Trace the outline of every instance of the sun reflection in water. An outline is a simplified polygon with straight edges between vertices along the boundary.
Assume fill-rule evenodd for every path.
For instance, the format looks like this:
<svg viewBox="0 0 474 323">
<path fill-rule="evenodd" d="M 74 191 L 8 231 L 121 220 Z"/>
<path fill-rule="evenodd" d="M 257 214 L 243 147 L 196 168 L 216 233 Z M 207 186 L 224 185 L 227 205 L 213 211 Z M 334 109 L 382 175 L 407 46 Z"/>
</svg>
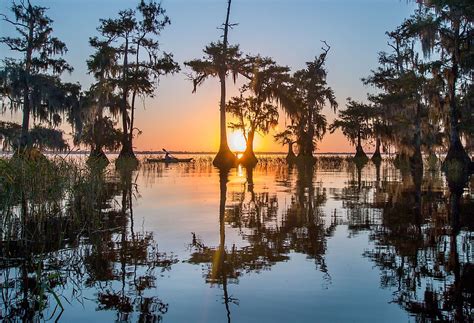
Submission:
<svg viewBox="0 0 474 323">
<path fill-rule="evenodd" d="M 244 176 L 244 174 L 242 165 L 239 164 L 237 170 L 237 174 L 239 178 L 245 177 Z M 241 157 L 240 155 L 239 158 Z"/>
</svg>

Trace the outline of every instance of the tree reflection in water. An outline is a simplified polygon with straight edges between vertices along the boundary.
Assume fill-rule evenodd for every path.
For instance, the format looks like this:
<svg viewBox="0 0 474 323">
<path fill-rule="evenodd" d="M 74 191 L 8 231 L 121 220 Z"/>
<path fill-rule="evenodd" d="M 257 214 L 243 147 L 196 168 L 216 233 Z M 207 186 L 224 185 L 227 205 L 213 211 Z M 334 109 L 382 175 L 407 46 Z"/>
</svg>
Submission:
<svg viewBox="0 0 474 323">
<path fill-rule="evenodd" d="M 443 189 L 443 177 L 440 172 L 429 172 L 424 175 L 413 171 L 412 174 L 402 174 L 402 180 L 387 178 L 381 180 L 377 178 L 376 182 L 369 185 L 368 192 L 359 191 L 361 184 L 349 183 L 346 192 L 357 191 L 361 194 L 346 194 L 342 196 L 348 213 L 349 228 L 354 234 L 361 231 L 368 231 L 374 248 L 365 252 L 364 256 L 372 260 L 381 271 L 381 287 L 394 289 L 394 301 L 420 321 L 432 320 L 449 321 L 472 321 L 474 313 L 473 305 L 474 297 L 474 267 L 472 263 L 473 240 L 472 232 L 474 228 L 472 218 L 472 185 L 465 181 L 461 184 L 448 182 L 449 190 Z"/>
<path fill-rule="evenodd" d="M 314 176 L 314 165 L 298 165 L 297 170 L 297 178 L 289 206 L 282 212 L 280 218 L 278 212 L 279 208 L 276 194 L 268 192 L 256 192 L 254 181 L 254 168 L 246 168 L 246 182 L 241 191 L 228 193 L 232 198 L 230 205 L 226 205 L 229 171 L 221 171 L 219 175 L 220 185 L 219 228 L 220 237 L 219 246 L 215 247 L 209 247 L 193 233 L 193 237 L 191 245 L 192 253 L 189 262 L 193 264 L 203 264 L 205 281 L 210 284 L 222 286 L 228 321 L 230 322 L 230 303 L 238 304 L 238 299 L 228 292 L 228 284 L 237 284 L 241 276 L 246 273 L 259 273 L 263 270 L 268 270 L 277 263 L 290 260 L 290 252 L 302 253 L 313 259 L 321 272 L 325 273 L 326 280 L 330 278 L 324 258 L 327 246 L 326 241 L 334 232 L 336 225 L 336 221 L 326 226 L 321 207 L 326 201 L 325 191 L 319 187 L 315 188 L 313 180 Z M 239 248 L 235 244 L 231 246 L 226 246 L 225 235 L 226 225 L 239 229 L 240 234 L 247 245 Z M 292 170 L 292 166 L 288 166 L 287 171 L 283 173 L 286 178 L 283 182 L 288 183 Z"/>
<path fill-rule="evenodd" d="M 55 213 L 41 214 L 20 214 L 10 222 L 10 226 L 2 231 L 0 271 L 2 293 L 0 319 L 8 321 L 17 321 L 57 320 L 62 316 L 63 307 L 68 303 L 83 303 L 91 300 L 84 297 L 85 290 L 92 289 L 95 293 L 98 310 L 116 310 L 116 319 L 122 321 L 129 321 L 135 312 L 139 321 L 156 322 L 168 311 L 168 305 L 156 296 L 149 296 L 145 291 L 156 288 L 155 281 L 159 275 L 157 271 L 169 270 L 176 259 L 159 252 L 151 233 L 135 233 L 133 229 L 133 201 L 137 196 L 137 190 L 133 180 L 133 171 L 125 169 L 118 170 L 119 176 L 102 169 L 90 169 L 64 201 L 44 201 L 49 204 L 66 204 L 64 211 L 55 208 Z M 33 205 L 26 201 L 22 210 L 48 209 L 40 205 Z"/>
</svg>

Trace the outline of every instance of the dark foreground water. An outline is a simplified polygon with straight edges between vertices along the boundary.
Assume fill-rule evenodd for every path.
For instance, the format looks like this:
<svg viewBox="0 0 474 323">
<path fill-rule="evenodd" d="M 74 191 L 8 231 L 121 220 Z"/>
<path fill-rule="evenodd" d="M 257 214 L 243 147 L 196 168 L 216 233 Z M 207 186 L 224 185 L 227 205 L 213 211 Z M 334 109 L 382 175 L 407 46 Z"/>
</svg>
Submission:
<svg viewBox="0 0 474 323">
<path fill-rule="evenodd" d="M 196 163 L 175 165 L 145 164 L 132 173 L 110 171 L 96 207 L 101 215 L 90 218 L 91 224 L 66 225 L 51 240 L 62 242 L 39 247 L 34 258 L 25 263 L 11 252 L 2 254 L 0 273 L 1 292 L 0 313 L 3 318 L 79 322 L 112 321 L 175 322 L 400 322 L 432 320 L 469 321 L 474 320 L 474 184 L 472 180 L 462 189 L 449 189 L 442 172 L 426 170 L 423 176 L 412 176 L 409 171 L 402 172 L 386 160 L 378 168 L 370 162 L 362 167 L 338 159 L 320 161 L 313 167 L 290 167 L 280 159 L 267 159 L 252 170 L 236 169 L 220 174 L 208 161 L 201 159 Z M 97 229 L 76 230 L 82 226 Z"/>
</svg>

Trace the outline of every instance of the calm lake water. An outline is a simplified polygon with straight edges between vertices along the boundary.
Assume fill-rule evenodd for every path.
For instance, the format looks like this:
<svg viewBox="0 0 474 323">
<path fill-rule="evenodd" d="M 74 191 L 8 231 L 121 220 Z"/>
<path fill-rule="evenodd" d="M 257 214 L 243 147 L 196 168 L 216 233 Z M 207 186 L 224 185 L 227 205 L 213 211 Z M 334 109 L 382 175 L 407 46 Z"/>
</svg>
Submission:
<svg viewBox="0 0 474 323">
<path fill-rule="evenodd" d="M 112 165 L 106 181 L 110 187 L 98 207 L 101 213 L 97 230 L 88 233 L 74 232 L 61 243 L 40 252 L 42 275 L 55 282 L 46 284 L 41 309 L 32 309 L 34 319 L 70 322 L 119 321 L 174 322 L 411 322 L 427 320 L 470 321 L 474 320 L 474 183 L 472 178 L 461 191 L 450 191 L 442 172 L 426 169 L 423 178 L 413 178 L 409 171 L 403 172 L 394 167 L 392 161 L 385 161 L 378 167 L 370 162 L 360 168 L 351 162 L 334 159 L 321 160 L 313 167 L 289 166 L 278 158 L 267 158 L 252 170 L 239 168 L 223 174 L 211 166 L 210 159 L 199 157 L 195 163 L 166 165 L 142 163 L 139 169 L 131 173 L 116 173 Z M 22 282 L 38 268 L 28 268 L 6 258 L 14 256 L 3 254 L 0 275 L 2 286 L 1 315 L 19 319 L 24 293 Z M 56 296 L 64 308 L 61 313 Z"/>
</svg>

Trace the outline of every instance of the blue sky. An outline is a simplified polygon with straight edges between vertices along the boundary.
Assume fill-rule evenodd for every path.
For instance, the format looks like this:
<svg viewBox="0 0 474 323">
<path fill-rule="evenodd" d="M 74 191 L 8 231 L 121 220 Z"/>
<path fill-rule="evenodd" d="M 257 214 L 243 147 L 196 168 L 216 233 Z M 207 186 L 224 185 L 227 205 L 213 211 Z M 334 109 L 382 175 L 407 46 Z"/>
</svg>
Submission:
<svg viewBox="0 0 474 323">
<path fill-rule="evenodd" d="M 392 0 L 232 0 L 231 21 L 239 24 L 230 32 L 230 43 L 239 43 L 243 52 L 273 57 L 279 64 L 289 66 L 294 70 L 298 69 L 320 52 L 321 45 L 320 40 L 326 40 L 331 46 L 327 67 L 329 72 L 328 83 L 333 87 L 340 106 L 344 106 L 345 98 L 350 97 L 363 100 L 370 89 L 360 83 L 360 78 L 368 75 L 371 69 L 377 67 L 377 52 L 387 49 L 385 31 L 392 30 L 414 11 L 415 4 L 407 1 Z M 156 97 L 145 101 L 145 111 L 139 110 L 137 116 L 137 125 L 143 132 L 136 145 L 141 149 L 159 149 L 163 146 L 186 150 L 214 150 L 217 146 L 218 110 L 219 90 L 217 80 L 210 80 L 195 94 L 191 94 L 192 86 L 185 76 L 186 68 L 182 65 L 182 73 L 162 78 Z M 73 73 L 64 77 L 69 81 L 78 81 L 87 87 L 93 79 L 87 74 L 85 61 L 92 51 L 88 44 L 88 38 L 97 34 L 96 29 L 100 18 L 114 17 L 120 9 L 135 7 L 138 1 L 126 0 L 37 0 L 31 2 L 50 8 L 48 14 L 54 21 L 55 35 L 67 43 L 69 51 L 65 58 L 76 69 Z M 163 4 L 172 23 L 163 32 L 161 40 L 163 50 L 173 53 L 175 58 L 180 64 L 189 59 L 201 57 L 204 45 L 218 38 L 220 33 L 217 27 L 224 21 L 226 0 L 162 0 Z M 321 145 L 321 150 L 327 151 L 332 141 L 339 142 L 340 134 L 328 135 Z M 271 138 L 260 139 L 264 150 L 279 150 L 278 146 L 272 143 Z M 2 0 L 0 6 L 1 13 L 7 13 L 11 1 Z M 183 135 L 178 140 L 174 134 L 184 129 L 192 135 L 192 140 Z M 2 22 L 0 26 L 0 34 L 11 34 L 11 28 Z M 12 56 L 5 46 L 0 46 L 0 58 Z M 330 151 L 346 151 L 351 149 L 348 144 L 339 145 Z M 237 87 L 229 84 L 230 95 L 237 93 Z M 334 113 L 327 111 L 330 120 Z"/>
</svg>

